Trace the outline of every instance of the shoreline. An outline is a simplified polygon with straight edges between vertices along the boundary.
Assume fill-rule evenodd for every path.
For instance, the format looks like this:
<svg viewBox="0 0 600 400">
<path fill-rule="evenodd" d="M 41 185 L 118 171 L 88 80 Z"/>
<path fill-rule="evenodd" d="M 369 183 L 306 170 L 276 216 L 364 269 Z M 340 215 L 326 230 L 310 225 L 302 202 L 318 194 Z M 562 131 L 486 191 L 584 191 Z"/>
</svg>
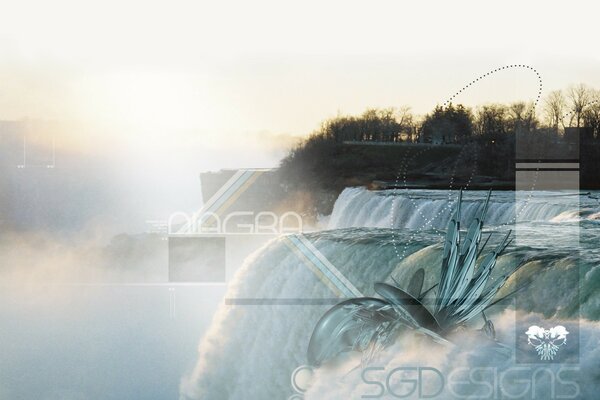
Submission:
<svg viewBox="0 0 600 400">
<path fill-rule="evenodd" d="M 400 183 L 385 181 L 374 181 L 367 185 L 367 189 L 375 191 L 397 189 L 413 189 L 436 190 L 456 189 L 461 188 L 464 190 L 474 190 L 515 191 L 515 185 L 513 181 L 491 182 L 478 182 L 474 183 L 460 182 L 454 182 L 451 188 L 448 182 L 435 182 L 417 181 L 419 180 L 398 184 Z"/>
</svg>

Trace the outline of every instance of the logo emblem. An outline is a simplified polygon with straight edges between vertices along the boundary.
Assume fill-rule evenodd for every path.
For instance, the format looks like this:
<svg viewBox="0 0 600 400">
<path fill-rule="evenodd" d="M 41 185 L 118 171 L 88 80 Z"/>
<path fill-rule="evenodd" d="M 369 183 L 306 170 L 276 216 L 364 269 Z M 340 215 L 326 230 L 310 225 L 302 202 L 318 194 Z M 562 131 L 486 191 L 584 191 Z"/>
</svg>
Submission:
<svg viewBox="0 0 600 400">
<path fill-rule="evenodd" d="M 525 333 L 528 337 L 528 344 L 534 347 L 542 361 L 553 360 L 559 349 L 561 347 L 567 343 L 567 336 L 569 333 L 564 326 L 558 325 L 552 328 L 547 329 L 534 325 L 529 327 L 529 328 Z"/>
<path fill-rule="evenodd" d="M 304 394 L 310 386 L 311 381 L 313 377 L 313 368 L 308 365 L 301 365 L 293 371 L 291 378 L 292 387 L 296 393 L 290 396 L 287 400 L 300 400 L 304 399 Z"/>
</svg>

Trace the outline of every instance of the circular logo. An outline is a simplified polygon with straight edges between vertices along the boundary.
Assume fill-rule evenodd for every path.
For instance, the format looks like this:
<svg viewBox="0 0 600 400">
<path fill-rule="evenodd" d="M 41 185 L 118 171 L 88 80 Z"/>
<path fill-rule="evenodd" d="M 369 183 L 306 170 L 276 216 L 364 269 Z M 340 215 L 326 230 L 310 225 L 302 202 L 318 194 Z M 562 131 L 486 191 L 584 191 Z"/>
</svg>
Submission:
<svg viewBox="0 0 600 400">
<path fill-rule="evenodd" d="M 298 393 L 303 393 L 307 391 L 310 386 L 313 374 L 313 367 L 306 365 L 301 365 L 292 372 L 291 379 L 291 384 L 294 390 Z M 296 399 L 300 399 L 303 397 L 296 395 L 292 395 L 289 400 Z"/>
</svg>

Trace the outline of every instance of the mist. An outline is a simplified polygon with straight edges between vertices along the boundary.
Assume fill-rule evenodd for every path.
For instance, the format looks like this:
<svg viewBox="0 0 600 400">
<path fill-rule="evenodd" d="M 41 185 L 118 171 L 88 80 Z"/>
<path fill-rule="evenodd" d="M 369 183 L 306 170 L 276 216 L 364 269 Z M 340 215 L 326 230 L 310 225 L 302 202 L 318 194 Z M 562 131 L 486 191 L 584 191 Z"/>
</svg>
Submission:
<svg viewBox="0 0 600 400">
<path fill-rule="evenodd" d="M 280 157 L 294 141 L 294 137 L 260 132 L 248 136 L 231 134 L 231 142 L 225 147 L 208 134 L 178 132 L 179 141 L 171 141 L 159 134 L 112 134 L 38 121 L 30 124 L 38 129 L 5 129 L 0 132 L 0 316 L 3 320 L 0 341 L 6 344 L 0 364 L 0 397 L 14 399 L 118 399 L 129 398 L 162 399 L 178 397 L 180 379 L 194 364 L 198 340 L 205 332 L 225 290 L 223 285 L 184 286 L 168 283 L 168 245 L 163 232 L 153 232 L 152 220 L 166 220 L 175 211 L 193 212 L 202 206 L 199 172 L 252 165 L 267 167 L 276 166 Z M 23 140 L 27 143 L 27 157 L 24 163 Z M 21 128 L 25 125 L 17 122 L 11 126 Z"/>
</svg>

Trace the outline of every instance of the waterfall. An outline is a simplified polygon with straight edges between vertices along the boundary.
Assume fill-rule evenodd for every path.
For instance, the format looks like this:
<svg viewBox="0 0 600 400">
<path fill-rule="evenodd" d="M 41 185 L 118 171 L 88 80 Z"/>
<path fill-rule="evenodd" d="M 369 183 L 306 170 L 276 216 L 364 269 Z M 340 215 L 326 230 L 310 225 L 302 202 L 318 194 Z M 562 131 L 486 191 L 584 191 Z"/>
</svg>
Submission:
<svg viewBox="0 0 600 400">
<path fill-rule="evenodd" d="M 334 304 L 295 304 L 294 299 L 335 299 L 335 295 L 286 244 L 286 235 L 274 240 L 248 258 L 230 283 L 225 299 L 285 299 L 289 304 L 237 304 L 226 301 L 217 312 L 209 330 L 201 340 L 198 359 L 194 369 L 182 381 L 180 399 L 284 399 L 293 394 L 289 376 L 297 367 L 306 363 L 306 352 L 311 333 L 317 321 Z M 360 188 L 348 188 L 339 196 L 330 219 L 329 230 L 305 234 L 306 239 L 364 295 L 373 296 L 373 282 L 395 279 L 404 283 L 416 268 L 426 267 L 426 287 L 436 280 L 441 260 L 440 234 L 430 229 L 414 230 L 427 226 L 444 230 L 453 206 L 456 193 L 439 191 L 389 191 L 373 192 Z M 599 255 L 584 262 L 563 250 L 548 248 L 551 241 L 543 240 L 547 250 L 541 253 L 528 246 L 512 246 L 499 260 L 497 268 L 500 274 L 504 266 L 527 263 L 519 272 L 537 277 L 534 283 L 523 295 L 522 303 L 526 312 L 542 312 L 547 315 L 566 313 L 578 308 L 583 317 L 596 320 L 600 317 L 600 295 L 595 288 L 600 279 Z M 551 219 L 571 210 L 572 203 L 559 196 L 549 196 L 551 200 L 517 201 L 516 208 L 520 220 L 541 221 L 562 228 Z M 485 225 L 499 225 L 511 222 L 515 215 L 514 192 L 493 194 Z M 469 192 L 464 195 L 463 219 L 470 220 L 482 202 L 484 192 Z M 558 294 L 547 289 L 555 285 L 576 286 L 580 271 L 582 278 L 579 291 L 562 289 Z M 595 247 L 599 238 L 589 236 L 590 248 Z M 544 227 L 536 230 L 542 235 Z M 570 270 L 578 273 L 566 274 Z"/>
<path fill-rule="evenodd" d="M 327 228 L 332 229 L 352 227 L 370 227 L 416 229 L 422 230 L 431 229 L 444 229 L 454 207 L 457 196 L 457 191 L 415 190 L 395 190 L 371 191 L 361 187 L 347 188 L 341 193 L 334 206 Z M 577 213 L 578 209 L 573 211 L 575 196 L 538 192 L 534 195 L 528 192 L 493 192 L 486 219 L 486 226 L 495 226 L 503 224 L 513 224 L 516 216 L 519 222 L 544 221 L 551 221 L 563 213 Z M 479 191 L 475 192 L 465 192 L 462 210 L 463 221 L 471 220 L 481 205 L 486 192 Z M 589 213 L 589 219 L 597 219 L 597 214 Z"/>
<path fill-rule="evenodd" d="M 200 344 L 200 358 L 192 375 L 183 385 L 184 398 L 253 399 L 274 399 L 285 398 L 291 393 L 290 376 L 295 368 L 306 363 L 306 350 L 312 329 L 322 314 L 334 304 L 318 305 L 230 305 L 224 304 L 218 312 L 209 331 Z M 285 237 L 275 240 L 249 258 L 238 272 L 226 295 L 226 299 L 330 299 L 336 297 L 331 291 L 285 244 Z M 387 279 L 399 262 L 394 247 L 394 240 L 407 240 L 406 235 L 394 238 L 388 230 L 374 229 L 348 229 L 344 230 L 319 232 L 305 235 L 321 253 L 365 295 L 373 295 L 373 283 Z M 436 238 L 426 235 L 419 240 L 413 241 L 408 252 L 413 253 L 434 243 Z"/>
</svg>

